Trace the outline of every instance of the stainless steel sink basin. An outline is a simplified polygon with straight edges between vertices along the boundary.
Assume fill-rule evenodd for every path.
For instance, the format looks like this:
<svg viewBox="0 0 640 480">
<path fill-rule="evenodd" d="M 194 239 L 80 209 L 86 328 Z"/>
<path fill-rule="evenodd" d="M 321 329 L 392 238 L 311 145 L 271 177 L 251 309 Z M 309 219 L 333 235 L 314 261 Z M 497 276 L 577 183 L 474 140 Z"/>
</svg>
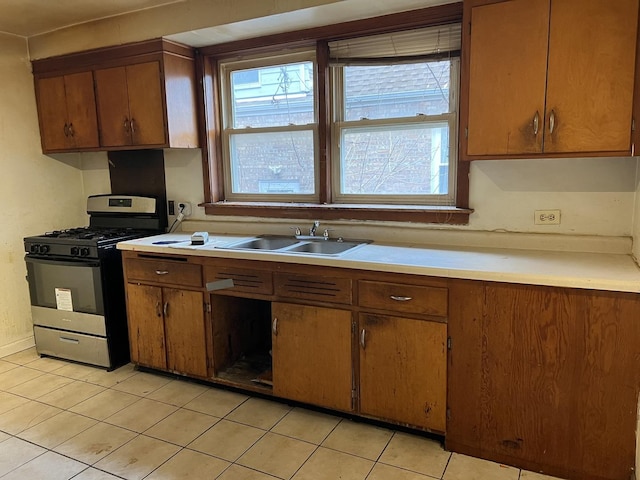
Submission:
<svg viewBox="0 0 640 480">
<path fill-rule="evenodd" d="M 370 240 L 357 240 L 325 239 L 322 237 L 306 237 L 302 238 L 294 237 L 271 235 L 264 235 L 243 241 L 224 247 L 235 250 L 274 251 L 285 253 L 289 253 L 317 255 L 339 255 L 362 245 L 370 243 Z"/>
<path fill-rule="evenodd" d="M 328 255 L 338 255 L 368 242 L 335 241 L 327 240 L 316 240 L 318 241 L 303 242 L 291 248 L 287 249 L 288 252 Z"/>
<path fill-rule="evenodd" d="M 236 249 L 263 250 L 277 250 L 298 244 L 299 242 L 295 237 L 275 236 L 269 236 L 265 235 L 243 242 L 231 245 L 227 248 Z"/>
</svg>

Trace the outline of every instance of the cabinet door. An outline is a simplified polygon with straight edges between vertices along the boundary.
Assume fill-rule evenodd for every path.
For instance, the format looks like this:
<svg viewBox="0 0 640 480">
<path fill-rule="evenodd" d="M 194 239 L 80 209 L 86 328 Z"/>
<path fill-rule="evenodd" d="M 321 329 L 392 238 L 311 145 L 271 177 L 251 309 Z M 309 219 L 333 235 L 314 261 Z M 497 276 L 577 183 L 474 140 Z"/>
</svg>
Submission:
<svg viewBox="0 0 640 480">
<path fill-rule="evenodd" d="M 108 147 L 129 145 L 132 143 L 129 108 L 127 89 L 127 76 L 125 67 L 114 67 L 116 68 L 100 69 L 95 71 L 95 86 L 100 128 L 100 140 L 101 146 Z"/>
<path fill-rule="evenodd" d="M 352 411 L 351 312 L 337 309 L 314 307 L 282 303 L 272 303 L 272 312 L 273 391 L 275 395 L 294 400 L 343 411 Z"/>
<path fill-rule="evenodd" d="M 467 150 L 467 155 L 502 155 L 542 152 L 549 17 L 549 0 L 514 0 L 505 2 L 473 7 L 471 15 L 470 56 L 468 87 L 469 108 Z"/>
<path fill-rule="evenodd" d="M 584 0 L 562 1 L 552 0 L 551 5 L 551 21 L 547 93 L 547 111 L 544 152 L 564 152 L 629 151 L 631 142 L 631 129 L 638 17 L 638 0 Z M 555 117 L 554 132 L 550 133 L 550 115 Z"/>
<path fill-rule="evenodd" d="M 36 81 L 38 96 L 38 110 L 40 121 L 40 127 L 43 151 L 58 150 L 63 150 L 72 148 L 68 134 L 68 125 L 65 94 L 64 77 L 58 76 L 59 77 L 41 78 Z"/>
<path fill-rule="evenodd" d="M 167 351 L 167 362 L 169 370 L 203 377 L 207 377 L 207 360 L 204 303 L 204 297 L 202 292 L 164 288 L 163 294 Z"/>
<path fill-rule="evenodd" d="M 447 327 L 445 323 L 369 314 L 361 314 L 359 335 L 360 351 L 360 411 L 364 414 L 421 427 L 444 434 L 446 427 L 446 358 Z"/>
<path fill-rule="evenodd" d="M 452 344 L 449 360 L 449 401 L 450 415 L 447 434 L 447 449 L 491 459 L 565 478 L 628 478 L 634 466 L 638 394 L 640 388 L 640 295 L 466 281 L 456 281 L 450 285 L 450 307 L 449 328 Z"/>
<path fill-rule="evenodd" d="M 146 285 L 134 284 L 127 284 L 127 305 L 131 360 L 136 363 L 155 368 L 166 369 L 167 365 L 166 358 L 164 323 L 162 313 L 162 292 L 160 288 Z"/>
<path fill-rule="evenodd" d="M 159 62 L 150 62 L 127 66 L 126 70 L 131 126 L 134 145 L 163 145 L 167 143 L 166 137 L 164 105 L 161 83 L 161 75 Z"/>
<path fill-rule="evenodd" d="M 93 77 L 92 72 L 83 72 L 64 76 L 66 100 L 66 109 L 68 116 L 68 130 L 72 145 L 77 149 L 88 148 L 95 148 L 99 146 L 99 139 Z"/>
</svg>

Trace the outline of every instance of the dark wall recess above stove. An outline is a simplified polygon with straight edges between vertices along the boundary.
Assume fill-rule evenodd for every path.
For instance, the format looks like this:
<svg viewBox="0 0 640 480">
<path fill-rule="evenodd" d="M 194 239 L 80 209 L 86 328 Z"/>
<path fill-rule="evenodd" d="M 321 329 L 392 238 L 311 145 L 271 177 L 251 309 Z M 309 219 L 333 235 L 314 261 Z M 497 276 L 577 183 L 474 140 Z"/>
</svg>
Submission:
<svg viewBox="0 0 640 480">
<path fill-rule="evenodd" d="M 167 222 L 167 214 L 166 210 L 167 202 L 164 160 L 163 150 L 136 150 L 134 151 L 108 151 L 109 169 L 112 194 L 126 195 L 152 196 L 158 198 L 158 215 Z"/>
</svg>

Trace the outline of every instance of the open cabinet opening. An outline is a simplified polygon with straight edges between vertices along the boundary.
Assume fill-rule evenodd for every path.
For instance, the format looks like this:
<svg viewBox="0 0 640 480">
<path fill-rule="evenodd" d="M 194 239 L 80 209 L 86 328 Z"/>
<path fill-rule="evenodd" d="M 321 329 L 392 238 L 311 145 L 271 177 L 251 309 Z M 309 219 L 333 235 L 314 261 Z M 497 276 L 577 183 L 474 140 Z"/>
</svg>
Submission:
<svg viewBox="0 0 640 480">
<path fill-rule="evenodd" d="M 272 388 L 271 327 L 271 303 L 263 300 L 230 297 L 219 295 L 212 295 L 213 345 L 215 372 L 216 379 L 238 384 L 252 388 L 271 392 Z"/>
</svg>

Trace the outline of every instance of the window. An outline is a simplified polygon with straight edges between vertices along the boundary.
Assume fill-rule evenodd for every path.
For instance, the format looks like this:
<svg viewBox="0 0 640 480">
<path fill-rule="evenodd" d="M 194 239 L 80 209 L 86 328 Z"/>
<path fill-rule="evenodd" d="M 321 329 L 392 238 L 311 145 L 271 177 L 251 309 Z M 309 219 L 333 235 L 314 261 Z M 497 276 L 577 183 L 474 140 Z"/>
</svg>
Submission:
<svg viewBox="0 0 640 480">
<path fill-rule="evenodd" d="M 338 203 L 455 205 L 456 140 L 458 57 L 448 52 L 457 46 L 452 40 L 459 37 L 459 27 L 448 26 L 338 41 L 330 44 L 333 67 L 334 121 L 332 133 L 333 149 L 333 199 Z"/>
<path fill-rule="evenodd" d="M 208 106 L 207 128 L 212 134 L 208 150 L 207 214 L 292 218 L 349 219 L 455 223 L 468 222 L 468 163 L 457 163 L 458 84 L 461 31 L 459 22 L 462 11 L 459 3 L 332 26 L 208 47 L 202 52 L 212 59 L 208 89 L 214 96 Z"/>
<path fill-rule="evenodd" d="M 227 61 L 221 64 L 221 73 L 223 97 L 225 101 L 223 111 L 223 143 L 226 199 L 240 201 L 282 201 L 313 202 L 318 200 L 317 165 L 317 120 L 313 73 L 315 69 L 315 52 L 302 52 L 267 58 Z M 247 79 L 260 79 L 248 86 Z"/>
</svg>

